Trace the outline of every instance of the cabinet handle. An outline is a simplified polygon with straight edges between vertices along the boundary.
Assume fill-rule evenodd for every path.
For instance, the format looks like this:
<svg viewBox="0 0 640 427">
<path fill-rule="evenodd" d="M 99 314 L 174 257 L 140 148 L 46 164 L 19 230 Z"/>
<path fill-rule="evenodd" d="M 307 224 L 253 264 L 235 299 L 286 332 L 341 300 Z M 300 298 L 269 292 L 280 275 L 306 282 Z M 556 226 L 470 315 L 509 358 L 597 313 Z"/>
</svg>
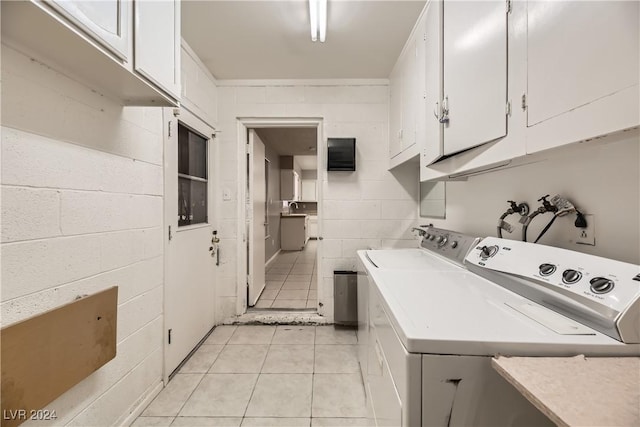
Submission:
<svg viewBox="0 0 640 427">
<path fill-rule="evenodd" d="M 439 120 L 440 123 L 447 124 L 449 123 L 449 119 L 448 114 L 449 114 L 448 103 L 448 97 L 445 97 L 442 103 L 442 114 Z"/>
</svg>

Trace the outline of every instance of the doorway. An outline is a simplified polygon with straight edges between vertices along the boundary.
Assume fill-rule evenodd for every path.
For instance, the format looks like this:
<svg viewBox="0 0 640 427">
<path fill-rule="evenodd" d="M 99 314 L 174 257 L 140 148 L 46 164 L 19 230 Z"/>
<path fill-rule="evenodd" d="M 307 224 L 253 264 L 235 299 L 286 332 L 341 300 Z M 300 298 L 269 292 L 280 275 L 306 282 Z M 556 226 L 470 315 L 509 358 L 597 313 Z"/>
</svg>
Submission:
<svg viewBox="0 0 640 427">
<path fill-rule="evenodd" d="M 190 353 L 214 326 L 216 271 L 218 256 L 215 180 L 216 162 L 214 136 L 214 129 L 182 108 L 177 118 L 172 109 L 164 109 L 163 116 L 166 124 L 165 135 L 164 183 L 165 187 L 164 218 L 166 228 L 165 241 L 165 293 L 164 297 L 165 327 L 164 364 L 165 380 L 176 370 Z"/>
<path fill-rule="evenodd" d="M 245 302 L 238 313 L 249 311 L 271 311 L 275 310 L 317 312 L 322 297 L 318 284 L 321 277 L 321 240 L 319 227 L 321 214 L 321 174 L 322 144 L 317 144 L 321 139 L 321 119 L 262 119 L 258 120 L 241 120 L 240 138 L 246 138 L 246 166 L 241 187 L 244 191 L 244 230 L 246 237 L 243 245 L 244 253 L 238 255 L 246 260 L 246 272 L 241 272 L 240 280 L 246 277 L 246 294 L 237 299 Z"/>
</svg>

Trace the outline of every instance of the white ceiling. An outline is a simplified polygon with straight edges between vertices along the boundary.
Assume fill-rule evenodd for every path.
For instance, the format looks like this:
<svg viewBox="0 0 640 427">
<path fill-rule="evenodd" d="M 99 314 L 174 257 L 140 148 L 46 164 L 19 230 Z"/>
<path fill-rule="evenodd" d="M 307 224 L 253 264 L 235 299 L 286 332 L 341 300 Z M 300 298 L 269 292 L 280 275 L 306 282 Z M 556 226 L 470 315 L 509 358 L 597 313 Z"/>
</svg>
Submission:
<svg viewBox="0 0 640 427">
<path fill-rule="evenodd" d="M 328 13 L 327 37 L 325 43 L 311 42 L 308 7 L 308 0 L 253 1 L 182 0 L 182 35 L 217 79 L 320 79 L 343 78 L 387 78 L 424 5 L 424 0 L 370 0 L 364 1 L 328 0 Z"/>
</svg>

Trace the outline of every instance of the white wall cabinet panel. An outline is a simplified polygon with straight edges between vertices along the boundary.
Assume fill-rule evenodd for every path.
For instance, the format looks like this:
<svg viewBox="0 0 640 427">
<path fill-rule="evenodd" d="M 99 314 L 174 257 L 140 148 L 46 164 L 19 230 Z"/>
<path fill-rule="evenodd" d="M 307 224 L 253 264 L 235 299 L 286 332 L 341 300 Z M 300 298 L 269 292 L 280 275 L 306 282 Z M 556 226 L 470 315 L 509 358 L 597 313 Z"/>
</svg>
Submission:
<svg viewBox="0 0 640 427">
<path fill-rule="evenodd" d="M 390 96 L 389 107 L 389 157 L 393 158 L 399 154 L 402 150 L 402 76 L 400 67 L 397 65 L 392 72 L 389 78 L 389 92 Z"/>
<path fill-rule="evenodd" d="M 421 64 L 424 68 L 424 77 L 423 81 L 424 87 L 424 114 L 418 117 L 418 128 L 423 130 L 418 133 L 422 138 L 422 151 L 420 161 L 421 181 L 427 166 L 442 157 L 443 147 L 443 126 L 439 121 L 440 103 L 443 98 L 442 89 L 442 2 L 436 1 L 430 1 L 426 7 L 424 21 L 425 42 L 424 47 L 424 59 Z"/>
<path fill-rule="evenodd" d="M 528 65 L 527 124 L 530 129 L 528 140 L 528 153 L 635 126 L 639 123 L 638 94 L 639 72 L 639 3 L 634 1 L 600 1 L 594 2 L 572 1 L 528 1 Z"/>
<path fill-rule="evenodd" d="M 120 59 L 127 60 L 129 56 L 130 18 L 131 2 L 127 0 L 77 1 L 69 0 L 53 0 L 48 2 L 52 7 L 92 36 L 97 41 L 107 48 Z"/>
<path fill-rule="evenodd" d="M 448 112 L 449 122 L 445 124 L 444 139 L 444 154 L 448 155 L 462 151 L 502 137 L 506 135 L 507 73 L 507 10 L 505 1 L 486 1 L 481 2 L 469 1 L 445 1 L 444 6 L 443 36 L 444 40 L 444 102 Z"/>
<path fill-rule="evenodd" d="M 180 2 L 175 0 L 169 1 L 151 1 L 137 0 L 135 4 L 135 70 L 177 99 L 180 95 Z M 160 27 L 163 31 L 157 31 Z"/>
<path fill-rule="evenodd" d="M 402 151 L 409 149 L 416 143 L 416 116 L 418 101 L 421 96 L 418 86 L 417 48 L 418 44 L 417 36 L 422 37 L 422 32 L 419 28 L 410 40 L 401 63 L 402 83 L 401 109 L 402 113 Z"/>
<path fill-rule="evenodd" d="M 301 196 L 300 200 L 305 201 L 317 201 L 316 180 L 301 179 Z"/>
<path fill-rule="evenodd" d="M 390 76 L 390 99 L 389 110 L 390 168 L 393 168 L 405 162 L 418 156 L 425 132 L 424 128 L 425 102 L 424 74 L 425 40 L 424 14 L 422 14 L 415 26 Z"/>
</svg>

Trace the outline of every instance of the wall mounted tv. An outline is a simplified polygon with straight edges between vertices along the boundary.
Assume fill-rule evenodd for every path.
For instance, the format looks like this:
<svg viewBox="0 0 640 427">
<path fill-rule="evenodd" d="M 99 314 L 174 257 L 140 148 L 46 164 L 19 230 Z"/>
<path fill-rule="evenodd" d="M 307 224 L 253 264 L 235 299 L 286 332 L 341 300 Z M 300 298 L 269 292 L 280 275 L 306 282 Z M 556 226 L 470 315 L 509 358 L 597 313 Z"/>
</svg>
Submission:
<svg viewBox="0 0 640 427">
<path fill-rule="evenodd" d="M 328 138 L 327 142 L 328 150 L 328 156 L 327 171 L 356 171 L 356 142 L 355 138 Z"/>
</svg>

